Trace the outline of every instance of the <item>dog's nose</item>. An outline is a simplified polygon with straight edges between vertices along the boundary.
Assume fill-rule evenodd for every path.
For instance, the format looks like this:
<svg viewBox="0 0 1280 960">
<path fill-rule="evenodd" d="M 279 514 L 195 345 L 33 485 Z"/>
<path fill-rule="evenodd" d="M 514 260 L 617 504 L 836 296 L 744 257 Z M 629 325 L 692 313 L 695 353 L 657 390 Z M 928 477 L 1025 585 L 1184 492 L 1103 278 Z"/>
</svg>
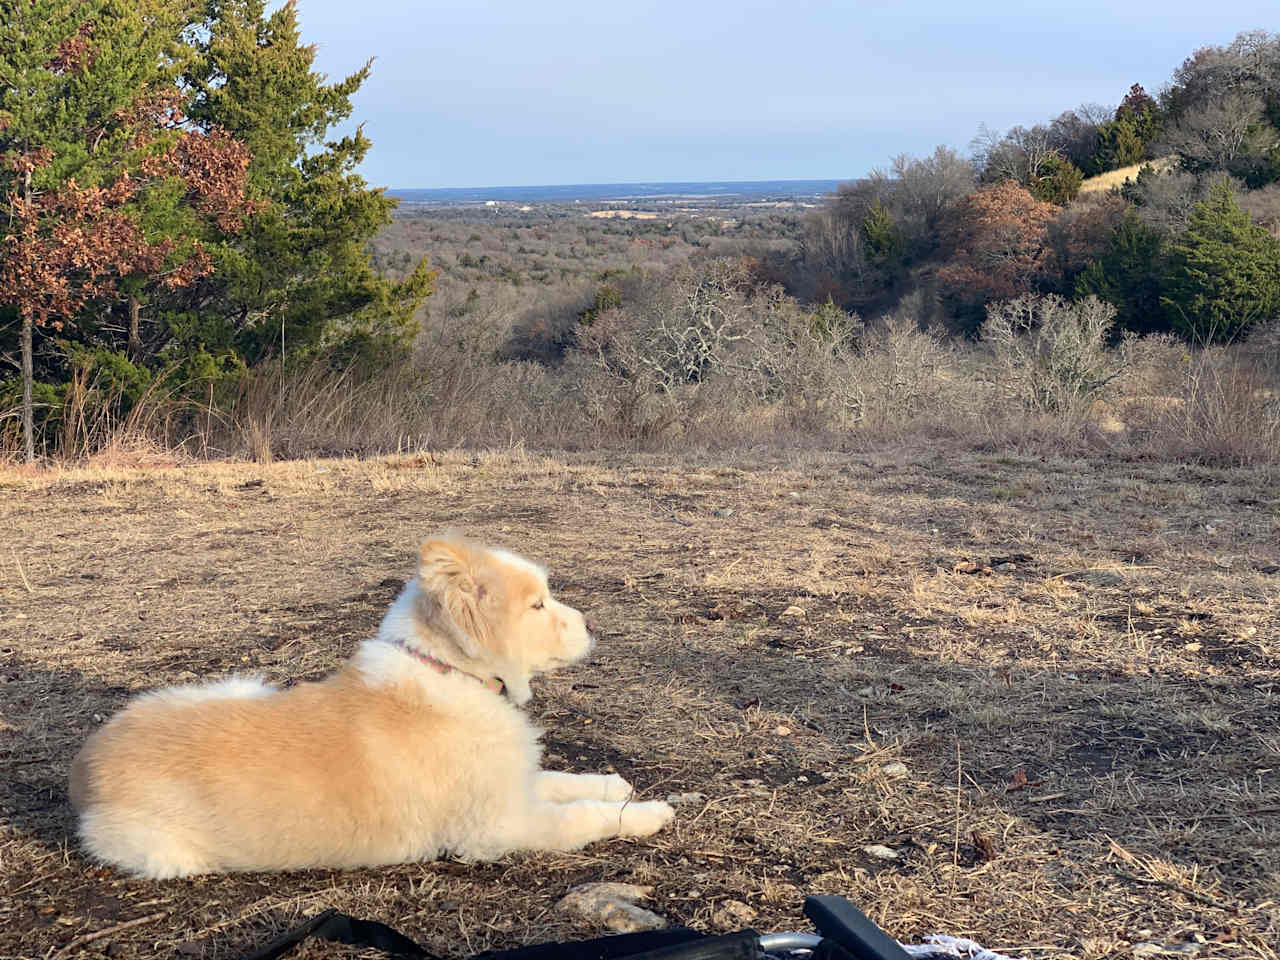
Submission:
<svg viewBox="0 0 1280 960">
<path fill-rule="evenodd" d="M 590 634 L 594 637 L 599 635 L 599 627 L 597 621 L 593 618 L 589 616 L 584 617 L 586 630 Z"/>
</svg>

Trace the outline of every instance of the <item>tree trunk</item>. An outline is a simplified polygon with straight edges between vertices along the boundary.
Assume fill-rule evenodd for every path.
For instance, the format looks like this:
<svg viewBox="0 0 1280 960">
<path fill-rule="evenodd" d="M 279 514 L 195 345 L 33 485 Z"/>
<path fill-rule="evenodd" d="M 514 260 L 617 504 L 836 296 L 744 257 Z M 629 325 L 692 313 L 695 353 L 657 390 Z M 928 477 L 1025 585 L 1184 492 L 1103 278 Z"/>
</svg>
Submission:
<svg viewBox="0 0 1280 960">
<path fill-rule="evenodd" d="M 26 463 L 34 463 L 35 457 L 33 417 L 33 317 L 24 313 L 21 335 L 21 357 L 23 384 L 22 407 L 22 425 L 25 447 Z"/>
<path fill-rule="evenodd" d="M 139 319 L 140 305 L 138 297 L 131 294 L 128 299 L 129 320 L 128 341 L 128 355 L 130 360 L 135 363 L 139 362 L 142 354 L 142 348 L 139 330 Z"/>
<path fill-rule="evenodd" d="M 21 334 L 21 357 L 23 384 L 22 411 L 22 423 L 24 439 L 26 463 L 34 463 L 35 459 L 33 411 L 33 336 L 34 318 L 28 311 L 23 311 L 23 322 Z M 28 168 L 23 181 L 23 200 L 29 200 L 31 193 L 32 172 Z"/>
</svg>

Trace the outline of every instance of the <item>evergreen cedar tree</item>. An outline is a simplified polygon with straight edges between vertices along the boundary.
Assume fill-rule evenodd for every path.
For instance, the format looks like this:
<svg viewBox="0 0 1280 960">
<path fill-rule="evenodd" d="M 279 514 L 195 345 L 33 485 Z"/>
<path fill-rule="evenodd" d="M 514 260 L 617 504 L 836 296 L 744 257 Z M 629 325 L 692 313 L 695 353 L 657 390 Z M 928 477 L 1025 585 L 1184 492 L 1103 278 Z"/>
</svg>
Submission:
<svg viewBox="0 0 1280 960">
<path fill-rule="evenodd" d="M 1169 269 L 1161 301 L 1175 329 L 1194 341 L 1229 340 L 1255 320 L 1272 318 L 1280 314 L 1280 240 L 1252 222 L 1248 214 L 1240 208 L 1229 181 L 1222 180 L 1213 187 L 1207 199 L 1196 205 L 1185 232 L 1171 247 Z"/>
</svg>

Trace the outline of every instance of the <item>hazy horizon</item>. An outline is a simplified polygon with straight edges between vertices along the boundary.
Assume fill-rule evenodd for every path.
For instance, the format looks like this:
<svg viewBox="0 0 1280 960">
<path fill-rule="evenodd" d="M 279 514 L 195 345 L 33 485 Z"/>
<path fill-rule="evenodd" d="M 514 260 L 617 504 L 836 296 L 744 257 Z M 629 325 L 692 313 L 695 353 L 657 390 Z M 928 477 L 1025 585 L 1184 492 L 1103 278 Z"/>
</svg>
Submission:
<svg viewBox="0 0 1280 960">
<path fill-rule="evenodd" d="M 317 69 L 338 80 L 375 56 L 372 75 L 354 99 L 354 122 L 362 123 L 375 145 L 360 171 L 372 184 L 399 189 L 514 187 L 574 184 L 857 179 L 901 152 L 920 157 L 941 144 L 966 152 L 981 123 L 997 130 L 1043 122 L 1086 101 L 1115 105 L 1135 81 L 1155 93 L 1182 61 L 1202 45 L 1229 43 L 1239 31 L 1276 27 L 1274 3 L 1232 0 L 1208 7 L 1183 0 L 1122 6 L 1083 0 L 1065 16 L 1060 5 L 1034 1 L 1014 13 L 988 2 L 961 9 L 933 0 L 909 4 L 842 6 L 819 1 L 684 4 L 659 0 L 620 5 L 554 0 L 535 7 L 504 0 L 478 6 L 466 0 L 444 0 L 426 12 L 401 0 L 367 0 L 353 19 L 350 5 L 336 0 L 299 0 L 302 40 L 317 45 Z"/>
<path fill-rule="evenodd" d="M 684 180 L 658 180 L 648 179 L 627 181 L 546 183 L 536 184 L 480 184 L 472 186 L 448 187 L 388 186 L 388 192 L 394 194 L 413 192 L 436 193 L 453 192 L 464 193 L 490 190 L 495 191 L 530 191 L 563 189 L 571 187 L 594 188 L 688 187 L 709 186 L 735 186 L 820 184 L 834 185 L 846 182 L 852 178 L 825 177 L 819 178 L 787 178 Z"/>
</svg>

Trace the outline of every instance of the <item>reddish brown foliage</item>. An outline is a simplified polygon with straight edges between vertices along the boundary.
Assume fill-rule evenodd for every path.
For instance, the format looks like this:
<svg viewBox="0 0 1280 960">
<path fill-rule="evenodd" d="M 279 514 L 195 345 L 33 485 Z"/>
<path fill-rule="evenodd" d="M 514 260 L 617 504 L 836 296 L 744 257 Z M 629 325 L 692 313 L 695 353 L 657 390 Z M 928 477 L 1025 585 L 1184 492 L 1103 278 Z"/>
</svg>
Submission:
<svg viewBox="0 0 1280 960">
<path fill-rule="evenodd" d="M 51 71 L 58 74 L 73 73 L 81 73 L 93 67 L 94 53 L 90 43 L 94 32 L 94 25 L 91 21 L 82 24 L 77 33 L 65 39 L 59 46 L 54 58 L 50 60 L 48 66 Z"/>
<path fill-rule="evenodd" d="M 119 279 L 132 274 L 160 275 L 166 260 L 177 244 L 169 238 L 149 243 L 123 208 L 142 184 L 125 175 L 109 188 L 79 187 L 72 180 L 64 187 L 32 199 L 11 195 L 10 206 L 15 222 L 0 269 L 0 299 L 14 304 L 22 315 L 60 330 L 63 318 L 76 314 L 89 301 L 113 295 Z M 212 269 L 207 253 L 197 241 L 185 259 L 159 278 L 169 287 L 181 286 Z"/>
<path fill-rule="evenodd" d="M 1115 112 L 1115 119 L 1140 119 L 1146 114 L 1153 114 L 1158 112 L 1159 108 L 1157 103 L 1145 90 L 1141 84 L 1134 83 Z"/>
<path fill-rule="evenodd" d="M 49 164 L 52 160 L 52 152 L 47 148 L 42 147 L 25 153 L 16 152 L 5 155 L 3 159 L 6 166 L 23 176 Z"/>
<path fill-rule="evenodd" d="M 152 142 L 161 131 L 181 124 L 185 118 L 183 111 L 184 96 L 178 88 L 170 86 L 146 91 L 127 107 L 116 112 L 113 118 L 116 123 L 133 131 L 135 145 L 140 146 Z"/>
<path fill-rule="evenodd" d="M 8 196 L 11 227 L 0 268 L 0 302 L 14 305 L 22 316 L 57 328 L 91 301 L 113 297 L 120 279 L 141 274 L 172 288 L 186 285 L 213 270 L 210 256 L 199 240 L 170 238 L 149 241 L 131 217 L 127 206 L 153 181 L 181 178 L 189 190 L 185 201 L 222 231 L 235 232 L 261 206 L 246 197 L 246 180 L 251 157 L 247 148 L 224 131 L 169 133 L 169 139 L 157 148 L 166 129 L 182 121 L 182 93 L 175 88 L 149 92 L 114 119 L 130 128 L 130 144 L 142 154 L 134 175 L 125 167 L 109 187 L 79 187 L 73 179 L 57 189 L 35 194 L 28 186 Z M 52 155 L 46 148 L 5 157 L 8 166 L 29 182 L 29 173 L 51 163 Z M 83 31 L 65 45 L 68 66 L 85 59 L 77 40 L 89 36 Z"/>
<path fill-rule="evenodd" d="M 194 208 L 211 219 L 225 232 L 235 232 L 241 228 L 244 217 L 259 211 L 262 205 L 247 198 L 245 192 L 247 172 L 252 158 L 248 148 L 222 129 L 215 129 L 206 134 L 183 132 L 164 153 L 155 158 L 158 164 L 157 174 L 166 173 L 180 177 L 187 183 Z"/>
<path fill-rule="evenodd" d="M 955 297 L 968 301 L 1012 298 L 1029 291 L 1044 267 L 1047 253 L 1046 230 L 1060 211 L 1052 204 L 1038 200 L 1017 183 L 1007 181 L 981 189 L 965 198 L 944 242 L 953 252 L 952 258 L 938 273 L 939 283 Z"/>
</svg>

